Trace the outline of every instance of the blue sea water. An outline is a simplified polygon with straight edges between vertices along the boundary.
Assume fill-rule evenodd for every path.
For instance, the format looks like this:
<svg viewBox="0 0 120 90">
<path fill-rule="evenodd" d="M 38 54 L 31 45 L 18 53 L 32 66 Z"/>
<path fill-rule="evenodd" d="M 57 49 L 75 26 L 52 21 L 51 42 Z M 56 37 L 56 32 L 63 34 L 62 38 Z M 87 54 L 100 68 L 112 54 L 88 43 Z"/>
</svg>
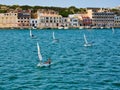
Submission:
<svg viewBox="0 0 120 90">
<path fill-rule="evenodd" d="M 111 29 L 91 30 L 79 30 L 32 30 L 32 33 L 38 38 L 31 39 L 29 35 L 29 30 L 0 30 L 0 90 L 120 90 L 120 29 L 115 29 L 115 33 L 113 34 Z M 36 43 L 39 42 L 41 50 L 41 53 L 43 57 L 43 61 L 45 61 L 50 57 L 52 60 L 52 65 L 49 67 L 41 68 L 36 66 L 39 62 L 37 51 L 37 47 Z M 84 47 L 84 41 L 83 34 L 85 34 L 87 38 L 88 42 L 92 42 L 94 44 L 90 47 Z M 60 40 L 58 41 L 60 42 L 53 43 L 52 40 L 52 32 L 54 31 L 55 33 L 55 37 Z"/>
</svg>

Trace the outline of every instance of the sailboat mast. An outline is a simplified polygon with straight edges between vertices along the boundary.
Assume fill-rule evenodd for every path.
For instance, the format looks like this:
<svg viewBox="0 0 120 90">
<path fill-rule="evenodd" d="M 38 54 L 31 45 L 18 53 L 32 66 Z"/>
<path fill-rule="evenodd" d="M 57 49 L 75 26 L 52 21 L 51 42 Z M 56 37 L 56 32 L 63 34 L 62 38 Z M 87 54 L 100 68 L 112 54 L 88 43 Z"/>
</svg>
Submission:
<svg viewBox="0 0 120 90">
<path fill-rule="evenodd" d="M 38 43 L 37 41 L 37 45 L 38 53 L 38 57 L 41 63 L 42 59 L 42 56 L 40 52 L 40 48 Z"/>
</svg>

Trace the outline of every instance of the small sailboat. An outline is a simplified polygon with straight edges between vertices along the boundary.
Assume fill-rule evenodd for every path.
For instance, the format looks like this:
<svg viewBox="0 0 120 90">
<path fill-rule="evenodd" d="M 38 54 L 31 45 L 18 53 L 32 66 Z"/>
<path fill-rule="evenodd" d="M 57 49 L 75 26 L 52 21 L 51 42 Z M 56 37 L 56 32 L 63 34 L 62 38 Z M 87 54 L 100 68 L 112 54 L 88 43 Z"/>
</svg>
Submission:
<svg viewBox="0 0 120 90">
<path fill-rule="evenodd" d="M 31 28 L 30 30 L 30 37 L 32 38 L 36 38 L 32 33 Z"/>
<path fill-rule="evenodd" d="M 56 40 L 55 35 L 53 31 L 53 42 L 59 42 L 59 39 L 57 39 Z"/>
<path fill-rule="evenodd" d="M 84 45 L 85 47 L 89 46 L 93 46 L 92 45 L 90 42 L 89 44 L 86 38 L 86 35 L 84 33 L 84 38 L 85 44 Z"/>
<path fill-rule="evenodd" d="M 37 66 L 42 67 L 50 66 L 51 62 L 49 58 L 48 61 L 44 63 L 42 61 L 42 56 L 40 52 L 40 47 L 38 43 L 37 41 L 37 43 L 38 55 L 39 61 L 40 61 Z"/>
<path fill-rule="evenodd" d="M 112 31 L 114 35 L 114 28 L 112 26 Z"/>
<path fill-rule="evenodd" d="M 55 40 L 55 36 L 53 31 L 53 40 Z"/>
</svg>

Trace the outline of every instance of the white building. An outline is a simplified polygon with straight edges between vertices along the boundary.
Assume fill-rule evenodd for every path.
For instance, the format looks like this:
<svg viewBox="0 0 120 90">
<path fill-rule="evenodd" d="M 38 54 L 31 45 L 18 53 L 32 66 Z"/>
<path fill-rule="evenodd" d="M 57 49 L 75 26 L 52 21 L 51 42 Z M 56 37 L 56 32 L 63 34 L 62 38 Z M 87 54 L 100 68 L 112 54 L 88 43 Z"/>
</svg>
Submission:
<svg viewBox="0 0 120 90">
<path fill-rule="evenodd" d="M 70 26 L 73 27 L 79 27 L 79 22 L 78 18 L 70 18 Z"/>
<path fill-rule="evenodd" d="M 70 27 L 79 27 L 79 21 L 78 17 L 77 17 L 73 14 L 71 14 L 67 17 L 69 17 Z"/>
<path fill-rule="evenodd" d="M 69 18 L 65 17 L 62 17 L 62 22 L 61 26 L 65 27 L 69 27 L 70 23 L 69 22 Z"/>
<path fill-rule="evenodd" d="M 38 19 L 31 19 L 30 22 L 31 27 L 33 28 L 37 28 L 38 26 L 38 22 L 39 24 Z"/>
<path fill-rule="evenodd" d="M 92 24 L 98 27 L 113 27 L 114 25 L 114 13 L 112 12 L 94 12 L 92 15 Z"/>
<path fill-rule="evenodd" d="M 114 19 L 114 27 L 120 27 L 120 16 L 115 16 Z"/>
<path fill-rule="evenodd" d="M 114 26 L 114 13 L 112 12 L 110 12 L 110 8 L 87 8 L 87 12 L 88 16 L 92 19 L 92 25 L 96 27 L 97 28 L 106 27 L 104 28 L 109 28 Z"/>
</svg>

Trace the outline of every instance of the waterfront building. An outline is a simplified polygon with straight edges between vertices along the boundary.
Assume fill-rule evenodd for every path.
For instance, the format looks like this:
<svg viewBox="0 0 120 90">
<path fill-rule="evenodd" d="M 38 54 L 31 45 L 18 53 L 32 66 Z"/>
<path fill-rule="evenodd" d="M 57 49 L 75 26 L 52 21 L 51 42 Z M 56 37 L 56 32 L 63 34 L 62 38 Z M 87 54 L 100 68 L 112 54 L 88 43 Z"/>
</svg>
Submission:
<svg viewBox="0 0 120 90">
<path fill-rule="evenodd" d="M 7 13 L 1 13 L 0 16 L 0 28 L 17 28 L 18 24 L 17 26 L 17 15 L 19 14 L 16 13 L 11 12 Z"/>
<path fill-rule="evenodd" d="M 62 21 L 61 26 L 65 27 L 69 27 L 70 23 L 69 22 L 69 18 L 67 17 L 62 17 Z"/>
<path fill-rule="evenodd" d="M 92 17 L 93 19 L 92 18 L 92 23 L 94 26 L 101 27 L 113 27 L 114 25 L 114 13 L 112 12 L 94 12 Z"/>
<path fill-rule="evenodd" d="M 120 29 L 120 16 L 115 15 L 114 20 L 114 27 L 119 27 Z"/>
<path fill-rule="evenodd" d="M 41 9 L 43 10 L 38 10 L 37 12 L 38 18 L 37 18 L 39 23 L 38 26 L 38 28 L 59 28 L 57 27 L 61 26 L 62 22 L 62 16 L 60 15 L 56 12 L 52 10 L 47 10 Z"/>
<path fill-rule="evenodd" d="M 91 17 L 85 16 L 82 17 L 83 21 L 83 26 L 90 26 L 92 24 L 92 20 L 89 18 Z"/>
<path fill-rule="evenodd" d="M 29 10 L 19 10 L 18 13 L 18 27 L 21 28 L 30 28 L 30 24 L 31 16 L 31 11 Z"/>
<path fill-rule="evenodd" d="M 79 27 L 79 22 L 78 18 L 70 18 L 70 27 L 74 27 L 75 28 Z"/>
<path fill-rule="evenodd" d="M 81 25 L 82 23 L 82 26 L 86 27 L 90 27 L 92 24 L 92 19 L 86 14 L 81 14 L 79 15 L 80 21 L 82 21 Z"/>
<path fill-rule="evenodd" d="M 86 14 L 73 14 L 69 15 L 69 18 L 72 18 L 70 22 L 72 23 L 70 23 L 73 27 L 75 25 L 77 27 L 85 26 L 83 27 L 87 28 L 85 27 L 90 27 L 92 23 L 92 19 Z M 74 19 L 73 20 L 73 18 L 74 18 Z"/>
<path fill-rule="evenodd" d="M 98 28 L 105 27 L 106 28 L 115 26 L 114 25 L 114 13 L 112 12 L 110 12 L 109 8 L 90 8 L 87 10 L 88 14 L 92 20 L 92 25 L 98 27 Z"/>
<path fill-rule="evenodd" d="M 31 19 L 30 21 L 30 25 L 33 29 L 38 27 L 38 19 Z"/>
<path fill-rule="evenodd" d="M 79 23 L 78 15 L 76 14 L 71 14 L 67 17 L 69 17 L 70 27 L 73 28 L 71 27 L 76 28 L 80 26 Z"/>
</svg>

